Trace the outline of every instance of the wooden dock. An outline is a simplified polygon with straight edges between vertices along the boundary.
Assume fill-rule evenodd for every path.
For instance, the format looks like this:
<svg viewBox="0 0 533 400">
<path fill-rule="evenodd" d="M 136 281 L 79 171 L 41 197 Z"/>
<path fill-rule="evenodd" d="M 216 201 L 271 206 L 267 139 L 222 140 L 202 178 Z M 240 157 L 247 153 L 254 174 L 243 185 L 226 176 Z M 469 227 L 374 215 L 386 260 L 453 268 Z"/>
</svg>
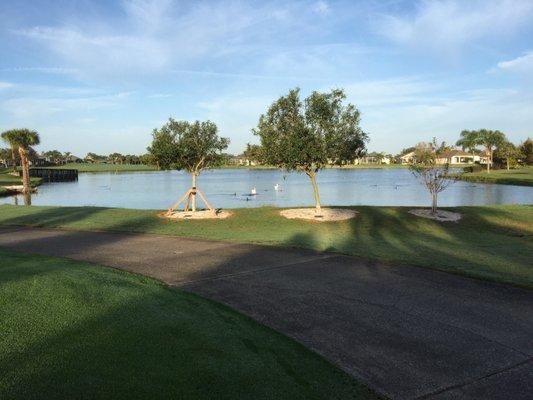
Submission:
<svg viewBox="0 0 533 400">
<path fill-rule="evenodd" d="M 36 177 L 40 178 L 45 182 L 57 182 L 78 181 L 78 170 L 74 169 L 63 169 L 41 168 L 30 168 L 30 177 Z"/>
</svg>

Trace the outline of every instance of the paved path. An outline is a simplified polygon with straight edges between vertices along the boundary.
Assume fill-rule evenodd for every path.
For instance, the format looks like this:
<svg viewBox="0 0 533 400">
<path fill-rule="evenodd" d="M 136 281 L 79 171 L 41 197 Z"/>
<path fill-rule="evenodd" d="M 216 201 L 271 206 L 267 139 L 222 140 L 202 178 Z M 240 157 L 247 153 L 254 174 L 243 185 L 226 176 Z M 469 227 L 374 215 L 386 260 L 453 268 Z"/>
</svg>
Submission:
<svg viewBox="0 0 533 400">
<path fill-rule="evenodd" d="M 0 246 L 16 250 L 85 260 L 150 276 L 224 303 L 290 336 L 319 353 L 382 394 L 395 399 L 530 399 L 533 392 L 533 292 L 413 267 L 389 267 L 349 257 L 309 251 L 145 235 L 15 228 L 0 228 Z"/>
</svg>

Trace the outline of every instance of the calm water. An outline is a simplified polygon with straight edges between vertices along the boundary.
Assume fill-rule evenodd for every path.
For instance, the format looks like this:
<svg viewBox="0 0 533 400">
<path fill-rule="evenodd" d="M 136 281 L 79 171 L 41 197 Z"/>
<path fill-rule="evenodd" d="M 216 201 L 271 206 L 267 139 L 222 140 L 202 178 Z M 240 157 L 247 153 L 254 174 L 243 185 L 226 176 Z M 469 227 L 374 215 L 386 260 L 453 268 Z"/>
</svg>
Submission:
<svg viewBox="0 0 533 400">
<path fill-rule="evenodd" d="M 78 182 L 45 184 L 38 188 L 38 193 L 32 196 L 32 205 L 89 206 L 98 206 L 149 209 L 167 209 L 190 187 L 190 177 L 186 173 L 173 171 L 153 172 L 80 174 Z M 307 175 L 271 170 L 224 169 L 204 172 L 199 178 L 198 184 L 215 208 L 255 207 L 272 204 L 279 207 L 313 205 L 312 189 Z M 379 205 L 420 206 L 429 204 L 430 198 L 427 191 L 407 169 L 328 169 L 320 172 L 318 176 L 322 205 Z M 533 187 L 527 187 L 461 182 L 455 182 L 439 196 L 439 204 L 443 206 L 533 203 Z M 0 202 L 14 204 L 15 198 L 0 198 Z M 257 196 L 247 196 L 254 185 L 257 189 Z M 283 190 L 276 192 L 273 187 L 278 183 Z M 20 196 L 17 203 L 24 204 Z"/>
</svg>

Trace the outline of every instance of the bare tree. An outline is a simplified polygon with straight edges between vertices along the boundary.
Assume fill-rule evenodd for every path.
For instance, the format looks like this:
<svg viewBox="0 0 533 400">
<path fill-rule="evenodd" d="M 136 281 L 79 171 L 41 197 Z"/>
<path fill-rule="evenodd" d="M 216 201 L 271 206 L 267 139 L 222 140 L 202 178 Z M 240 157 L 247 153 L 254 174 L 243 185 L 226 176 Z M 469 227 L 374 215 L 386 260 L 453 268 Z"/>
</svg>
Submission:
<svg viewBox="0 0 533 400">
<path fill-rule="evenodd" d="M 454 178 L 449 176 L 449 163 L 437 165 L 437 159 L 438 153 L 433 144 L 422 143 L 416 146 L 414 162 L 410 166 L 411 172 L 423 183 L 430 193 L 432 200 L 431 213 L 436 215 L 438 203 L 438 194 L 447 188 L 451 184 L 454 182 Z"/>
</svg>

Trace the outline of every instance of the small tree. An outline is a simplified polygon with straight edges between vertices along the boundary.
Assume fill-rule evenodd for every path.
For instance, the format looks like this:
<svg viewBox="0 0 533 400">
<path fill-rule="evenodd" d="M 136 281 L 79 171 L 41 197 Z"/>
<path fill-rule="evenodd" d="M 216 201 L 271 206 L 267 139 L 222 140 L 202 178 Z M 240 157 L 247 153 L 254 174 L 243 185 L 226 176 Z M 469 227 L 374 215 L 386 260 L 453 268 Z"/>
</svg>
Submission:
<svg viewBox="0 0 533 400">
<path fill-rule="evenodd" d="M 449 164 L 440 165 L 436 163 L 438 155 L 434 146 L 430 144 L 421 143 L 416 147 L 414 161 L 409 167 L 411 171 L 417 178 L 421 180 L 430 193 L 432 200 L 431 213 L 436 215 L 438 203 L 438 194 L 447 188 L 453 181 L 449 175 Z"/>
<path fill-rule="evenodd" d="M 16 134 L 16 130 L 7 130 L 9 131 L 5 131 L 1 134 L 1 138 L 10 146 L 11 154 L 11 158 L 13 170 L 13 172 L 16 172 L 17 164 L 17 156 L 16 158 L 17 147 L 15 139 Z"/>
<path fill-rule="evenodd" d="M 533 163 L 533 139 L 529 138 L 523 142 L 520 146 L 520 150 L 524 158 L 524 163 L 528 165 L 532 165 Z"/>
<path fill-rule="evenodd" d="M 159 129 L 153 130 L 153 140 L 151 145 L 148 149 L 152 160 L 160 169 L 170 169 L 185 170 L 191 174 L 192 180 L 192 186 L 179 201 L 172 206 L 168 211 L 170 213 L 178 208 L 181 203 L 187 200 L 184 209 L 196 212 L 196 195 L 198 194 L 204 202 L 209 210 L 214 211 L 201 191 L 196 187 L 196 181 L 202 170 L 218 166 L 222 161 L 222 152 L 229 146 L 229 138 L 219 138 L 216 124 L 210 121 L 201 122 L 197 121 L 190 123 L 186 121 L 176 121 L 169 118 L 169 122 Z"/>
<path fill-rule="evenodd" d="M 505 162 L 507 170 L 510 170 L 511 165 L 516 165 L 519 159 L 523 156 L 521 150 L 512 143 L 506 141 L 499 145 L 494 154 L 495 158 Z"/>
<path fill-rule="evenodd" d="M 254 144 L 247 143 L 245 151 L 243 152 L 243 156 L 248 160 L 252 162 L 256 162 L 257 163 L 261 161 L 263 157 L 262 154 L 262 150 L 261 146 Z"/>
<path fill-rule="evenodd" d="M 365 142 L 369 139 L 359 126 L 360 118 L 359 112 L 353 104 L 342 105 L 346 97 L 342 90 L 333 90 L 328 93 L 313 92 L 302 104 L 299 89 L 293 89 L 286 96 L 282 96 L 271 105 L 265 114 L 260 117 L 258 126 L 253 132 L 260 137 L 263 150 L 263 161 L 268 164 L 275 165 L 288 171 L 296 170 L 306 173 L 311 181 L 314 193 L 316 214 L 321 215 L 320 197 L 316 178 L 317 172 L 329 162 L 340 165 L 350 162 L 364 154 L 365 148 Z"/>
<path fill-rule="evenodd" d="M 28 156 L 32 146 L 38 145 L 41 141 L 37 132 L 26 129 L 14 129 L 3 132 L 1 136 L 5 140 L 10 144 L 12 148 L 17 148 L 20 156 L 23 176 L 23 193 L 27 194 L 31 192 L 31 189 L 29 173 L 29 161 Z"/>
</svg>

